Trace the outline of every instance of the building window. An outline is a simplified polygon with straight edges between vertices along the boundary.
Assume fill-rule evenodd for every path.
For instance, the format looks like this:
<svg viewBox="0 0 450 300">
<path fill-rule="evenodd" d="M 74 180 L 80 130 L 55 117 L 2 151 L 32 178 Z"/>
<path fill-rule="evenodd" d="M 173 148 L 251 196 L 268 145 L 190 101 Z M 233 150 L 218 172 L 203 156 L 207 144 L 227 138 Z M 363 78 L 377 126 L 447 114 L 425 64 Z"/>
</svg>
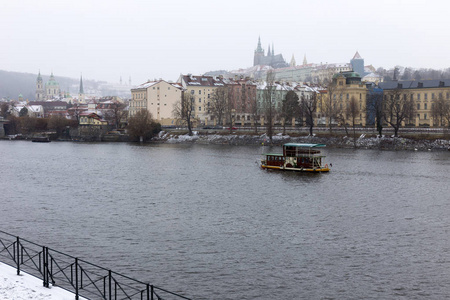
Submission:
<svg viewBox="0 0 450 300">
<path fill-rule="evenodd" d="M 427 118 L 427 114 L 425 112 L 424 117 L 425 121 Z"/>
<path fill-rule="evenodd" d="M 420 100 L 421 99 L 420 94 L 419 92 L 417 95 L 417 100 Z"/>
<path fill-rule="evenodd" d="M 424 110 L 427 110 L 427 103 L 424 103 Z"/>
<path fill-rule="evenodd" d="M 427 100 L 428 99 L 427 94 L 428 93 L 424 93 L 424 100 Z"/>
<path fill-rule="evenodd" d="M 194 95 L 194 90 L 191 90 L 191 94 Z"/>
<path fill-rule="evenodd" d="M 420 103 L 417 103 L 417 110 L 420 110 Z"/>
<path fill-rule="evenodd" d="M 198 111 L 201 111 L 201 107 L 200 108 L 199 106 Z"/>
<path fill-rule="evenodd" d="M 433 92 L 432 94 L 432 100 L 436 99 L 435 98 L 435 94 Z"/>
<path fill-rule="evenodd" d="M 199 94 L 201 94 L 201 90 L 199 90 Z"/>
<path fill-rule="evenodd" d="M 346 97 L 346 99 L 349 100 L 349 94 L 347 92 Z"/>
</svg>

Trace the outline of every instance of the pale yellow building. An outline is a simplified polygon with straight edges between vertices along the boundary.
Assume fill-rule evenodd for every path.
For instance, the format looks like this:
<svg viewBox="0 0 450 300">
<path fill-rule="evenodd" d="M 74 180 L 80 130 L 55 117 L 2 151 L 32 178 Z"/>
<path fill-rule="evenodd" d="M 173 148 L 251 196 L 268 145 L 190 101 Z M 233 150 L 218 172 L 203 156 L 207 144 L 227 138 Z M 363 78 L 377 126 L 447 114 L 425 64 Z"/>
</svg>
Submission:
<svg viewBox="0 0 450 300">
<path fill-rule="evenodd" d="M 366 126 L 366 103 L 368 90 L 365 83 L 361 82 L 361 78 L 359 74 L 353 71 L 336 73 L 332 78 L 332 82 L 326 91 L 320 91 L 319 96 L 319 100 L 317 112 L 318 114 L 318 124 L 324 125 L 328 126 L 330 121 L 329 115 L 330 111 L 333 116 L 331 121 L 333 125 L 352 125 L 352 114 L 350 108 L 352 99 L 354 100 L 356 105 L 355 116 L 355 125 L 360 126 Z M 330 99 L 331 101 L 331 108 L 330 108 Z"/>
<path fill-rule="evenodd" d="M 415 126 L 420 127 L 438 127 L 449 126 L 447 119 L 442 117 L 442 124 L 439 117 L 433 117 L 433 106 L 437 104 L 438 101 L 442 101 L 450 103 L 450 80 L 446 79 L 441 80 L 428 80 L 406 81 L 388 81 L 378 84 L 383 89 L 384 97 L 386 97 L 391 93 L 397 91 L 403 95 L 403 97 L 414 100 L 416 112 L 415 120 L 413 120 Z"/>
<path fill-rule="evenodd" d="M 222 77 L 210 76 L 193 76 L 191 73 L 186 75 L 180 75 L 180 76 L 177 82 L 182 85 L 185 90 L 185 92 L 190 94 L 195 102 L 194 111 L 194 118 L 199 120 L 204 125 L 212 124 L 213 120 L 211 119 L 209 107 L 210 107 L 211 103 L 210 103 L 214 90 L 220 87 L 225 87 L 226 85 Z"/>
<path fill-rule="evenodd" d="M 176 125 L 176 120 L 173 114 L 174 105 L 182 100 L 183 88 L 179 83 L 172 83 L 162 80 L 156 81 L 149 81 L 143 84 L 142 84 L 131 90 L 132 95 L 129 106 L 129 113 L 130 117 L 136 114 L 136 112 L 142 109 L 147 109 L 151 114 L 153 118 L 163 126 L 172 126 Z"/>
</svg>

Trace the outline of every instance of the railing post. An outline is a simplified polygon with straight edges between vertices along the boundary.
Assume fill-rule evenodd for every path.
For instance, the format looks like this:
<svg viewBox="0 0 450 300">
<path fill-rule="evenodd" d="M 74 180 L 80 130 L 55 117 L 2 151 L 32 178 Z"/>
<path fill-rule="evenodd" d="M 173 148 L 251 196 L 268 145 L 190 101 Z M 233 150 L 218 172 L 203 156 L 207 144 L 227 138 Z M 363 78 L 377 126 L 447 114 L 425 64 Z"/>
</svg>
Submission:
<svg viewBox="0 0 450 300">
<path fill-rule="evenodd" d="M 109 300 L 112 300 L 112 274 L 111 270 L 108 271 L 109 281 Z"/>
<path fill-rule="evenodd" d="M 154 298 L 153 296 L 154 294 L 154 288 L 152 284 L 151 286 L 151 300 L 155 299 Z"/>
<path fill-rule="evenodd" d="M 42 250 L 43 262 L 43 285 L 44 287 L 48 287 L 48 278 L 47 280 L 48 272 L 48 258 L 46 248 L 44 245 Z"/>
<path fill-rule="evenodd" d="M 150 289 L 149 284 L 146 284 L 147 299 L 148 300 L 150 300 Z"/>
<path fill-rule="evenodd" d="M 20 245 L 19 247 L 20 241 L 19 243 L 19 238 L 17 235 L 16 242 L 16 250 L 17 256 L 16 254 L 17 262 L 17 275 L 20 275 L 20 254 L 19 249 Z"/>
<path fill-rule="evenodd" d="M 75 258 L 75 299 L 78 300 L 79 298 L 78 281 L 78 258 Z"/>
</svg>

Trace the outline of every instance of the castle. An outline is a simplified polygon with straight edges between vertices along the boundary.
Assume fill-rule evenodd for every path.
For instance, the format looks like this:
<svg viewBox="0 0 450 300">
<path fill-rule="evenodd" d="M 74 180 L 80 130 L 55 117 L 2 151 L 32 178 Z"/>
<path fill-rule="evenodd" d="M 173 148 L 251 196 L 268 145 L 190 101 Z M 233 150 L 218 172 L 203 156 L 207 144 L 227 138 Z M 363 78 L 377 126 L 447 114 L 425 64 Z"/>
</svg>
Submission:
<svg viewBox="0 0 450 300">
<path fill-rule="evenodd" d="M 272 43 L 272 48 L 271 50 L 269 45 L 267 55 L 264 54 L 264 51 L 261 46 L 260 36 L 258 39 L 258 43 L 257 48 L 254 53 L 254 62 L 253 66 L 261 65 L 265 65 L 270 66 L 275 69 L 288 67 L 290 65 L 285 62 L 285 61 L 281 53 L 276 55 L 274 53 L 274 48 Z"/>
</svg>

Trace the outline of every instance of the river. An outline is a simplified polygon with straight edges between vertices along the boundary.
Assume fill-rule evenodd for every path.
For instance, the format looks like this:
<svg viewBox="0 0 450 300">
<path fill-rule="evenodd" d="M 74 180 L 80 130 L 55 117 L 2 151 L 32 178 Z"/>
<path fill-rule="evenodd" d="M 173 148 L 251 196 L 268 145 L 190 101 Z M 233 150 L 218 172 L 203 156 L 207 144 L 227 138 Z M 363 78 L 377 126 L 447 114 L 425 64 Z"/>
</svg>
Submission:
<svg viewBox="0 0 450 300">
<path fill-rule="evenodd" d="M 450 297 L 450 152 L 428 152 L 337 149 L 325 148 L 326 162 L 333 165 L 330 173 L 313 175 L 264 171 L 257 164 L 262 152 L 279 152 L 279 147 L 182 144 L 72 143 L 68 142 L 34 143 L 23 141 L 0 141 L 0 229 L 30 240 L 195 299 L 442 299 Z"/>
</svg>

